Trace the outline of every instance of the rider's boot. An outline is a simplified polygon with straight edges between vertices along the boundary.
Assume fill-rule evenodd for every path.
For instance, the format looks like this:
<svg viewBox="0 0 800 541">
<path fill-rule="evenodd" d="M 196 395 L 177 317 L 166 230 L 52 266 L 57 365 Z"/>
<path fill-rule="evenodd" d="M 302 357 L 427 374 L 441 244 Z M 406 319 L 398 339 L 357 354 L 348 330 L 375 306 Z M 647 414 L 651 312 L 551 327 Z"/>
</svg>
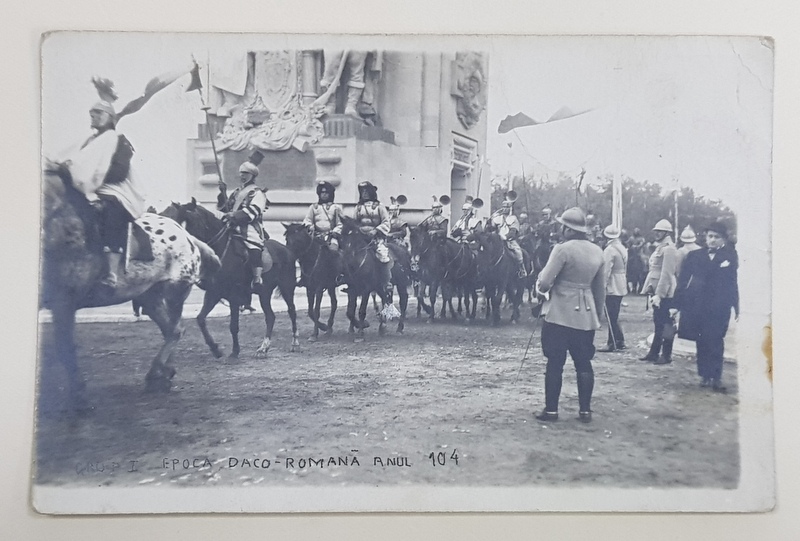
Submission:
<svg viewBox="0 0 800 541">
<path fill-rule="evenodd" d="M 520 278 L 524 278 L 528 275 L 526 267 L 525 269 L 524 261 L 523 263 L 519 263 L 518 270 L 518 275 Z"/>
<path fill-rule="evenodd" d="M 120 267 L 122 256 L 120 252 L 107 251 L 106 254 L 109 270 L 105 277 L 101 281 L 102 285 L 113 288 L 117 285 L 117 273 Z"/>
</svg>

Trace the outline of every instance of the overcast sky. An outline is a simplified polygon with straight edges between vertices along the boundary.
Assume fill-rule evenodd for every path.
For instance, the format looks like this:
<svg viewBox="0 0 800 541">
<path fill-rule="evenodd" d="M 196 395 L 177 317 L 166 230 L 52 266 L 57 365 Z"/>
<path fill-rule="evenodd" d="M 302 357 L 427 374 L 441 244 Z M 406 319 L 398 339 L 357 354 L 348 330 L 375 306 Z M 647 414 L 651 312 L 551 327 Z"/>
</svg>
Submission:
<svg viewBox="0 0 800 541">
<path fill-rule="evenodd" d="M 470 46 L 489 51 L 488 156 L 494 175 L 521 172 L 554 180 L 560 172 L 576 174 L 585 166 L 589 182 L 606 175 L 628 176 L 670 186 L 673 178 L 710 198 L 721 198 L 735 210 L 754 201 L 770 203 L 768 198 L 754 196 L 769 190 L 771 144 L 772 50 L 757 38 L 694 37 L 675 38 L 631 37 L 550 37 L 461 39 L 458 43 L 419 38 L 387 42 L 385 48 L 423 46 L 427 49 Z M 56 35 L 45 41 L 43 76 L 43 148 L 48 156 L 89 136 L 88 107 L 98 98 L 89 80 L 95 74 L 113 79 L 120 94 L 119 105 L 137 96 L 151 77 L 188 64 L 193 52 L 201 61 L 209 48 L 224 46 L 246 47 L 264 38 L 178 36 L 97 33 Z M 159 94 L 142 110 L 119 123 L 134 144 L 151 200 L 157 206 L 171 199 L 185 198 L 186 139 L 195 136 L 198 123 L 203 121 L 197 93 L 184 94 L 188 76 Z M 573 118 L 498 135 L 497 126 L 505 115 L 522 112 L 542 122 L 561 107 L 592 112 Z M 294 44 L 276 41 L 276 48 Z"/>
<path fill-rule="evenodd" d="M 494 174 L 520 173 L 524 164 L 526 174 L 554 178 L 559 171 L 576 174 L 585 166 L 588 180 L 607 175 L 623 175 L 671 186 L 673 179 L 710 198 L 720 198 L 735 206 L 742 200 L 736 193 L 768 189 L 771 150 L 772 50 L 756 38 L 687 37 L 680 38 L 550 37 L 526 41 L 527 46 L 509 47 L 507 42 L 491 56 L 489 109 L 490 145 L 488 153 Z M 496 133 L 501 118 L 521 111 L 542 122 L 564 105 L 575 111 L 592 109 L 591 113 L 548 124 L 518 129 L 503 136 Z"/>
</svg>

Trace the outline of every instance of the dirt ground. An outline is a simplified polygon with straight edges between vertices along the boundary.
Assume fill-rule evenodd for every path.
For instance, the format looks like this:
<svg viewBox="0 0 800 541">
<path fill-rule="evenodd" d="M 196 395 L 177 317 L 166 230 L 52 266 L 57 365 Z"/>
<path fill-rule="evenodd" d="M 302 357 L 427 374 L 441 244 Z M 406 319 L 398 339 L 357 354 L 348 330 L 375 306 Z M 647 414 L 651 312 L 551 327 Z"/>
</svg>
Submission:
<svg viewBox="0 0 800 541">
<path fill-rule="evenodd" d="M 278 313 L 272 349 L 266 359 L 254 357 L 263 333 L 263 316 L 254 314 L 241 317 L 242 354 L 238 364 L 212 358 L 194 321 L 189 320 L 176 356 L 174 386 L 168 394 L 145 394 L 144 377 L 162 339 L 153 322 L 79 324 L 77 332 L 81 365 L 93 411 L 77 420 L 51 408 L 39 408 L 35 476 L 39 484 L 88 486 L 179 485 L 185 486 L 410 484 L 659 487 L 736 487 L 740 475 L 736 363 L 725 362 L 726 395 L 700 388 L 693 359 L 676 357 L 672 365 L 656 366 L 636 359 L 645 353 L 644 339 L 653 327 L 641 297 L 628 297 L 620 319 L 630 348 L 626 353 L 597 353 L 594 363 L 596 378 L 592 424 L 579 423 L 574 369 L 567 363 L 560 407 L 561 421 L 544 425 L 532 416 L 543 407 L 544 364 L 537 330 L 518 382 L 515 378 L 534 324 L 526 307 L 521 325 L 504 324 L 496 329 L 481 321 L 468 326 L 462 322 L 427 323 L 410 316 L 404 334 L 379 337 L 374 322 L 364 343 L 356 343 L 347 335 L 343 311 L 332 338 L 308 344 L 311 325 L 304 313 L 299 319 L 302 346 L 292 354 L 288 317 Z M 50 324 L 42 324 L 45 375 L 40 388 L 43 395 L 57 402 L 64 398 L 64 370 L 49 362 L 53 346 Z M 230 349 L 227 317 L 209 321 L 212 333 Z M 597 333 L 595 345 L 605 344 L 605 328 Z"/>
</svg>

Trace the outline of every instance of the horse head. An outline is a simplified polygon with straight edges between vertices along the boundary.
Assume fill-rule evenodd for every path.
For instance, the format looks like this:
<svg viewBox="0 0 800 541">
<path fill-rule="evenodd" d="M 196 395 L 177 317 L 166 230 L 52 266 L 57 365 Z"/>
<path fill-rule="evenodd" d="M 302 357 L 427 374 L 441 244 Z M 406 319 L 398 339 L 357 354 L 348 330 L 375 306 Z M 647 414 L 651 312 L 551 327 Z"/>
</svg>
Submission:
<svg viewBox="0 0 800 541">
<path fill-rule="evenodd" d="M 285 229 L 284 236 L 286 240 L 286 245 L 292 252 L 295 256 L 299 256 L 308 251 L 314 242 L 314 238 L 305 225 L 301 223 L 281 223 Z"/>
</svg>

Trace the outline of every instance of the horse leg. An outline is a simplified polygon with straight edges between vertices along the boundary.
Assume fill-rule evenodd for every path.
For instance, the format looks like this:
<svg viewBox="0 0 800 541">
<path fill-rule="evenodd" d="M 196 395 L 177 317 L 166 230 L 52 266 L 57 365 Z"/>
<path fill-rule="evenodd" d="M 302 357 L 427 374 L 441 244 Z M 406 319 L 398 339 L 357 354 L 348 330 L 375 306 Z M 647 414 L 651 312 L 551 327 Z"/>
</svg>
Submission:
<svg viewBox="0 0 800 541">
<path fill-rule="evenodd" d="M 319 332 L 322 328 L 326 329 L 327 327 L 323 324 L 319 322 L 321 300 L 324 292 L 323 288 L 315 291 L 307 290 L 308 308 L 309 316 L 313 323 L 313 330 L 311 335 L 308 339 L 309 342 L 315 342 L 318 340 Z"/>
<path fill-rule="evenodd" d="M 327 323 L 327 327 L 325 331 L 326 336 L 331 336 L 333 331 L 333 327 L 335 315 L 338 305 L 338 301 L 335 287 L 328 289 L 330 304 L 330 312 Z M 321 297 L 320 302 L 321 304 Z"/>
<path fill-rule="evenodd" d="M 240 352 L 240 347 L 238 334 L 239 332 L 239 309 L 240 305 L 234 301 L 230 301 L 230 318 L 229 329 L 232 339 L 232 350 L 228 357 L 229 361 L 237 360 Z M 267 318 L 266 310 L 265 312 L 265 318 Z M 272 314 L 273 320 L 274 318 L 274 314 Z"/>
<path fill-rule="evenodd" d="M 147 308 L 146 312 L 158 326 L 165 341 L 153 361 L 145 379 L 145 391 L 150 392 L 168 392 L 172 385 L 172 379 L 176 372 L 171 363 L 175 348 L 183 332 L 181 317 L 184 303 L 191 289 L 191 284 L 176 284 L 171 286 L 165 285 L 160 296 L 154 298 L 152 303 Z"/>
<path fill-rule="evenodd" d="M 289 315 L 289 320 L 292 324 L 292 346 L 290 350 L 293 354 L 296 349 L 300 347 L 300 336 L 297 330 L 297 310 L 294 305 L 294 294 L 295 284 L 294 277 L 292 277 L 291 282 L 285 282 L 277 286 L 280 289 L 283 300 L 286 304 L 286 310 Z M 317 319 L 319 319 L 319 312 L 317 312 Z M 272 334 L 270 328 L 270 335 Z"/>
<path fill-rule="evenodd" d="M 369 299 L 369 293 L 365 292 L 361 296 L 359 308 L 358 313 L 358 321 L 357 325 L 358 329 L 356 337 L 354 341 L 357 342 L 364 342 L 364 330 L 365 326 L 364 324 L 366 317 L 367 307 Z"/>
<path fill-rule="evenodd" d="M 404 330 L 404 325 L 405 321 L 408 302 L 409 297 L 407 287 L 398 287 L 398 292 L 400 311 L 400 316 L 397 327 L 396 332 L 402 334 Z"/>
<path fill-rule="evenodd" d="M 209 332 L 207 326 L 206 318 L 213 308 L 217 305 L 220 300 L 219 296 L 206 291 L 204 297 L 203 305 L 200 312 L 196 317 L 196 320 L 206 343 L 210 349 L 215 358 L 220 358 L 223 354 L 222 348 L 217 344 Z"/>
<path fill-rule="evenodd" d="M 348 333 L 351 334 L 353 333 L 357 325 L 356 324 L 356 294 L 353 292 L 348 292 L 348 304 L 346 314 L 350 322 Z"/>
<path fill-rule="evenodd" d="M 266 357 L 271 347 L 271 338 L 274 326 L 275 319 L 275 314 L 271 306 L 271 299 L 274 288 L 266 288 L 259 293 L 259 299 L 260 305 L 264 314 L 265 324 L 265 334 L 263 339 L 256 351 L 256 356 L 261 358 Z M 231 322 L 233 325 L 233 318 Z M 230 331 L 233 333 L 233 329 Z"/>
<path fill-rule="evenodd" d="M 74 338 L 75 326 L 75 315 L 76 311 L 71 303 L 65 299 L 57 301 L 52 310 L 56 355 L 65 368 L 68 381 L 69 410 L 81 413 L 89 410 L 90 408 L 85 397 L 85 382 L 80 373 L 77 362 L 77 351 Z"/>
<path fill-rule="evenodd" d="M 436 297 L 438 293 L 439 285 L 438 283 L 431 283 L 429 286 L 430 316 L 429 321 L 432 322 L 435 320 L 435 305 Z"/>
</svg>

